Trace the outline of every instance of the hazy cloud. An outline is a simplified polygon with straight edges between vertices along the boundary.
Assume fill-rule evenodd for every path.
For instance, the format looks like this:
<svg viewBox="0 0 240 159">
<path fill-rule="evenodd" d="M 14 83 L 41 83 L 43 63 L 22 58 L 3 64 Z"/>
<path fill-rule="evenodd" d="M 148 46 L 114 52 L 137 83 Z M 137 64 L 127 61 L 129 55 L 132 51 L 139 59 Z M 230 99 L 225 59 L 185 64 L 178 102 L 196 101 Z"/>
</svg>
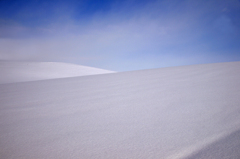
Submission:
<svg viewBox="0 0 240 159">
<path fill-rule="evenodd" d="M 37 17 L 41 20 L 32 20 L 34 25 L 30 24 L 31 20 L 22 21 L 5 19 L 0 22 L 0 59 L 9 60 L 58 61 L 66 62 L 70 62 L 118 71 L 153 68 L 188 64 L 229 61 L 234 60 L 240 60 L 239 48 L 239 27 L 231 11 L 240 10 L 239 1 L 234 0 L 226 1 L 222 0 L 206 1 L 198 1 L 186 0 L 181 2 L 174 0 L 162 0 L 160 1 L 154 1 L 138 3 L 135 1 L 128 1 L 102 4 L 90 4 L 90 10 L 85 3 L 68 3 L 64 6 L 64 0 L 57 4 L 49 3 L 50 7 L 45 12 L 38 8 L 34 16 L 27 17 L 28 10 L 24 8 L 16 14 L 24 19 L 31 19 Z M 47 15 L 54 7 L 54 13 L 47 17 Z M 47 18 L 44 22 L 42 16 Z M 225 46 L 221 49 L 219 46 Z"/>
</svg>

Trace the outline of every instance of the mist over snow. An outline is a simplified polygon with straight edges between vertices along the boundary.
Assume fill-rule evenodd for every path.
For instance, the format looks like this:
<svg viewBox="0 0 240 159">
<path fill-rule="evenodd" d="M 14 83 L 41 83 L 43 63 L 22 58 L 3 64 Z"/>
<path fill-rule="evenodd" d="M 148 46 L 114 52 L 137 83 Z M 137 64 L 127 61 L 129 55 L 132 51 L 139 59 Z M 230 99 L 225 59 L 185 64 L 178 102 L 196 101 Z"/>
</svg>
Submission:
<svg viewBox="0 0 240 159">
<path fill-rule="evenodd" d="M 111 71 L 90 67 L 84 66 L 65 63 L 53 62 L 26 62 L 20 61 L 22 62 L 10 61 L 0 61 L 0 84 L 12 83 L 21 82 L 34 81 L 50 79 L 67 78 L 72 77 L 83 76 L 100 74 L 113 73 L 113 71 Z"/>
<path fill-rule="evenodd" d="M 92 0 L 80 1 L 74 0 L 66 1 L 62 0 L 58 1 L 21 1 L 11 0 L 9 1 L 0 1 L 0 60 L 44 61 L 66 62 L 95 67 L 116 71 L 125 71 L 164 67 L 205 63 L 236 61 L 240 61 L 240 2 L 237 0 L 216 0 L 208 1 L 202 0 L 198 1 L 186 0 L 181 1 L 173 0 L 142 0 L 138 1 L 134 0 L 125 0 L 121 1 L 117 0 L 109 1 L 105 0 L 99 1 Z"/>
</svg>

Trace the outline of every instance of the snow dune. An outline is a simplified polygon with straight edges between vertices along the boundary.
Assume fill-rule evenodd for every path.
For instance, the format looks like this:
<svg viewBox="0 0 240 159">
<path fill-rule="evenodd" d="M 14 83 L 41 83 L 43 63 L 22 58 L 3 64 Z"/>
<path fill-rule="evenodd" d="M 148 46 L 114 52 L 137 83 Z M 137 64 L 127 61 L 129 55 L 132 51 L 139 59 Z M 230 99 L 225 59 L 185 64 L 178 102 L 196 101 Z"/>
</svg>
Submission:
<svg viewBox="0 0 240 159">
<path fill-rule="evenodd" d="M 112 73 L 112 71 L 105 70 L 91 67 L 77 65 L 65 63 L 55 62 L 18 62 L 0 61 L 0 84 L 7 83 L 8 83 L 31 81 L 48 79 L 61 78 L 90 75 L 99 74 Z"/>
<path fill-rule="evenodd" d="M 2 159 L 14 159 L 18 158 L 31 159 L 55 158 L 62 159 L 73 159 L 77 158 L 84 159 L 154 159 L 158 158 L 175 159 L 183 158 L 190 159 L 200 158 L 223 159 L 240 159 L 240 153 L 240 80 L 240 62 L 197 65 L 146 70 L 99 75 L 46 80 L 18 83 L 0 84 L 0 153 Z"/>
</svg>

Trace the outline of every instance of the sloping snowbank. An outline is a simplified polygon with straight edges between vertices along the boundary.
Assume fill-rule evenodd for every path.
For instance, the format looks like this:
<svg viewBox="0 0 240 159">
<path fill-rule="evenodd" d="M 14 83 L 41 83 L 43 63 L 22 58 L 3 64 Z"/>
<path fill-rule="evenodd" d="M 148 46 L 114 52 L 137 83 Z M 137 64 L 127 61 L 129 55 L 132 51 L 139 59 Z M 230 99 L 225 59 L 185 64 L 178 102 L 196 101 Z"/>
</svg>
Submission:
<svg viewBox="0 0 240 159">
<path fill-rule="evenodd" d="M 68 158 L 97 159 L 129 158 L 133 159 L 180 158 L 229 158 L 239 158 L 240 132 L 240 62 L 223 63 L 187 66 L 128 72 L 100 75 L 48 80 L 0 85 L 0 153 L 2 159 L 14 159 L 18 158 L 31 159 L 54 158 L 63 159 Z M 221 156 L 218 155 L 221 150 Z"/>
<path fill-rule="evenodd" d="M 114 71 L 110 71 L 91 67 L 84 66 L 65 63 L 55 62 L 22 62 L 0 61 L 0 84 L 5 83 L 11 83 L 18 82 L 31 81 L 48 79 L 61 78 L 70 77 L 81 76 L 99 74 L 111 73 Z"/>
</svg>

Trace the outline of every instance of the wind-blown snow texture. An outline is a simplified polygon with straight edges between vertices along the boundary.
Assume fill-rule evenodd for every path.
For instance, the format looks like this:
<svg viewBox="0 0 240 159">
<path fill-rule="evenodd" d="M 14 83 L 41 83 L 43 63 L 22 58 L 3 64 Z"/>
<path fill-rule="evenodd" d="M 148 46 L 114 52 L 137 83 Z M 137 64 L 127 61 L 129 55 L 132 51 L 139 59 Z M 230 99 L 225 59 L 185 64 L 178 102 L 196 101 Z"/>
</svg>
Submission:
<svg viewBox="0 0 240 159">
<path fill-rule="evenodd" d="M 93 159 L 98 158 L 102 159 L 131 158 L 137 159 L 176 158 L 186 158 L 190 159 L 199 158 L 224 159 L 222 158 L 240 159 L 240 153 L 239 149 L 240 141 L 240 62 L 197 65 L 167 68 L 137 71 L 100 75 L 47 80 L 0 85 L 0 153 L 2 159 L 14 159 L 18 158 L 31 159 L 54 158 L 63 159 L 70 158 Z"/>
<path fill-rule="evenodd" d="M 91 67 L 77 65 L 65 63 L 53 62 L 28 62 L 0 61 L 0 84 L 7 83 L 13 83 L 18 82 L 31 81 L 49 79 L 62 78 L 80 76 L 99 74 L 111 73 L 114 71 L 110 71 Z"/>
</svg>

